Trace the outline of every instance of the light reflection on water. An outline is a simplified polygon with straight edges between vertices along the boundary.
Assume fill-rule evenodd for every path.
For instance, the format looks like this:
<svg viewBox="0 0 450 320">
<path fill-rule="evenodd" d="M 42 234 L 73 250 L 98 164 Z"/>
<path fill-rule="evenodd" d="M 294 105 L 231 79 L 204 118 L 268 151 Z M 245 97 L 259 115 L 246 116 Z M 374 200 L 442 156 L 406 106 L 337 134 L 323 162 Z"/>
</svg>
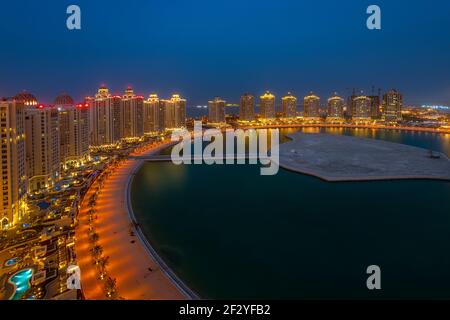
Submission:
<svg viewBox="0 0 450 320">
<path fill-rule="evenodd" d="M 376 139 L 405 144 L 441 152 L 445 153 L 450 157 L 450 134 L 442 134 L 426 132 L 414 131 L 388 130 L 382 130 L 363 128 L 332 128 L 307 127 L 303 128 L 286 128 L 280 129 L 280 143 L 284 143 L 289 141 L 287 136 L 296 132 L 313 133 L 322 133 L 351 136 Z M 268 129 L 268 147 L 271 143 L 271 131 L 274 129 Z M 161 154 L 171 154 L 171 147 L 162 151 Z"/>
<path fill-rule="evenodd" d="M 326 183 L 318 179 L 281 170 L 277 176 L 260 177 L 258 166 L 174 166 L 169 163 L 147 163 L 136 176 L 132 189 L 133 208 L 143 230 L 162 257 L 180 277 L 206 298 L 276 298 L 450 298 L 450 276 L 448 272 L 450 265 L 450 204 L 447 200 L 450 194 L 450 183 L 435 181 L 390 181 L 359 183 Z M 307 128 L 302 132 L 323 132 L 381 139 L 442 151 L 449 154 L 449 136 L 420 132 L 409 132 L 362 129 L 327 129 Z M 375 296 L 365 288 L 365 267 L 377 263 L 382 269 L 383 292 Z M 297 129 L 282 129 L 283 134 L 294 133 Z"/>
</svg>

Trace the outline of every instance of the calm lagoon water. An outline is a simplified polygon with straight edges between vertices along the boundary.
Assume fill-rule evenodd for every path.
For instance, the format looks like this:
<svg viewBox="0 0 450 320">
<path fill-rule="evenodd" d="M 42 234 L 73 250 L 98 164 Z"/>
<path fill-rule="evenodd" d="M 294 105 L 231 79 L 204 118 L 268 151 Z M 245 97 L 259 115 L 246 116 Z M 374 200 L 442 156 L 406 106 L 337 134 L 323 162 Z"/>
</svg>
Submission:
<svg viewBox="0 0 450 320">
<path fill-rule="evenodd" d="M 201 165 L 175 166 L 170 163 L 146 163 L 136 176 L 132 188 L 132 201 L 136 216 L 149 240 L 161 256 L 186 283 L 204 298 L 251 298 L 292 299 L 339 298 L 387 299 L 398 298 L 450 298 L 450 188 L 450 183 L 434 181 L 399 181 L 348 183 L 327 183 L 315 178 L 281 170 L 277 176 L 260 176 L 258 165 L 213 166 Z M 303 129 L 307 132 L 323 132 L 383 139 L 443 151 L 450 155 L 450 136 L 409 132 L 337 129 Z M 366 289 L 366 267 L 373 264 L 380 265 L 382 273 L 382 290 L 374 292 Z M 283 135 L 297 130 L 284 130 Z"/>
</svg>

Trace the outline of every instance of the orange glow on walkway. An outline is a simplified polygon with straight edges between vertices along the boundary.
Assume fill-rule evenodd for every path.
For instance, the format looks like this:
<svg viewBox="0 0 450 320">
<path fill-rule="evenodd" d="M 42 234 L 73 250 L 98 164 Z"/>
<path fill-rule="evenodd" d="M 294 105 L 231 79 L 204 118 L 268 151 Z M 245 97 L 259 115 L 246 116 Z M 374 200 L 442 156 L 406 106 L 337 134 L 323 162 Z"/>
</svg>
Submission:
<svg viewBox="0 0 450 320">
<path fill-rule="evenodd" d="M 130 175 L 140 162 L 136 160 L 124 160 L 105 180 L 94 207 L 98 218 L 94 220 L 95 230 L 99 236 L 98 244 L 103 247 L 103 256 L 108 258 L 108 264 L 106 268 L 109 276 L 117 280 L 117 292 L 120 299 L 155 299 L 159 300 L 166 299 L 185 299 L 183 295 L 171 281 L 159 268 L 157 264 L 148 253 L 138 237 L 130 235 L 130 228 L 131 222 L 128 216 L 125 199 L 125 186 Z M 81 279 L 83 291 L 86 299 L 107 299 L 104 290 L 104 283 L 98 279 L 98 272 L 96 267 L 93 263 L 90 250 L 92 245 L 89 239 L 89 200 L 98 186 L 98 180 L 89 189 L 83 200 L 78 218 L 79 222 L 76 232 L 76 250 L 79 266 L 81 270 Z M 144 155 L 155 151 L 161 144 L 152 147 L 141 148 L 131 155 Z"/>
</svg>

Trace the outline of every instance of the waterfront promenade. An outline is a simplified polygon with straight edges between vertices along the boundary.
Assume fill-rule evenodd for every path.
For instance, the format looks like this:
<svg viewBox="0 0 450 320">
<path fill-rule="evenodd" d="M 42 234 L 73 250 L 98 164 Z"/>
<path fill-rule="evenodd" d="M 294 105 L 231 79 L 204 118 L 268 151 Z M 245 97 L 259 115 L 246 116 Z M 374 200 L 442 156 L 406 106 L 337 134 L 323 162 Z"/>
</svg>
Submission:
<svg viewBox="0 0 450 320">
<path fill-rule="evenodd" d="M 98 244 L 103 248 L 103 255 L 108 258 L 107 270 L 110 277 L 116 279 L 117 292 L 119 299 L 154 299 L 161 300 L 165 299 L 176 300 L 188 298 L 172 280 L 149 253 L 147 248 L 136 233 L 134 226 L 131 221 L 127 207 L 127 184 L 134 171 L 142 164 L 142 160 L 129 159 L 122 162 L 106 179 L 96 201 L 95 209 L 97 213 L 97 218 L 94 223 L 96 231 L 99 236 Z M 81 206 L 79 217 L 79 224 L 76 230 L 76 250 L 79 266 L 81 270 L 81 280 L 83 292 L 86 299 L 107 299 L 104 288 L 104 283 L 98 279 L 98 272 L 96 267 L 93 263 L 89 238 L 89 220 L 88 215 L 89 207 L 88 203 L 97 186 L 95 182 L 88 191 Z M 153 154 L 163 148 L 167 147 L 168 143 L 136 152 L 132 156 Z"/>
</svg>

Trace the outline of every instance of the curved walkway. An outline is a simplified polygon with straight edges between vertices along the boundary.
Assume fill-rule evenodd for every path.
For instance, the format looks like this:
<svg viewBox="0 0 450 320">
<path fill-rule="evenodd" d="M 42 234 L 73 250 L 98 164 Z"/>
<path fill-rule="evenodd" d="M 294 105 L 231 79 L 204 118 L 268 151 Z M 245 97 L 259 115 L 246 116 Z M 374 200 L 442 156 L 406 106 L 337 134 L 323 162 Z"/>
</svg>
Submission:
<svg viewBox="0 0 450 320">
<path fill-rule="evenodd" d="M 103 247 L 103 255 L 110 258 L 107 269 L 109 275 L 117 280 L 117 291 L 120 298 L 136 300 L 179 300 L 192 298 L 180 289 L 178 282 L 174 282 L 168 275 L 166 270 L 162 269 L 154 257 L 148 253 L 148 249 L 139 238 L 131 234 L 131 230 L 134 230 L 127 207 L 127 195 L 126 188 L 133 173 L 141 165 L 143 161 L 126 160 L 105 180 L 102 190 L 98 196 L 95 208 L 98 213 L 95 221 L 96 231 L 99 236 L 98 244 Z M 81 270 L 81 281 L 84 295 L 86 299 L 107 299 L 103 289 L 103 282 L 97 279 L 98 275 L 97 270 L 92 261 L 90 250 L 88 213 L 89 209 L 88 203 L 97 186 L 96 181 L 88 191 L 81 206 L 78 226 L 76 230 L 76 249 L 79 266 Z M 139 153 L 140 154 L 154 153 L 168 146 L 164 144 Z"/>
</svg>

